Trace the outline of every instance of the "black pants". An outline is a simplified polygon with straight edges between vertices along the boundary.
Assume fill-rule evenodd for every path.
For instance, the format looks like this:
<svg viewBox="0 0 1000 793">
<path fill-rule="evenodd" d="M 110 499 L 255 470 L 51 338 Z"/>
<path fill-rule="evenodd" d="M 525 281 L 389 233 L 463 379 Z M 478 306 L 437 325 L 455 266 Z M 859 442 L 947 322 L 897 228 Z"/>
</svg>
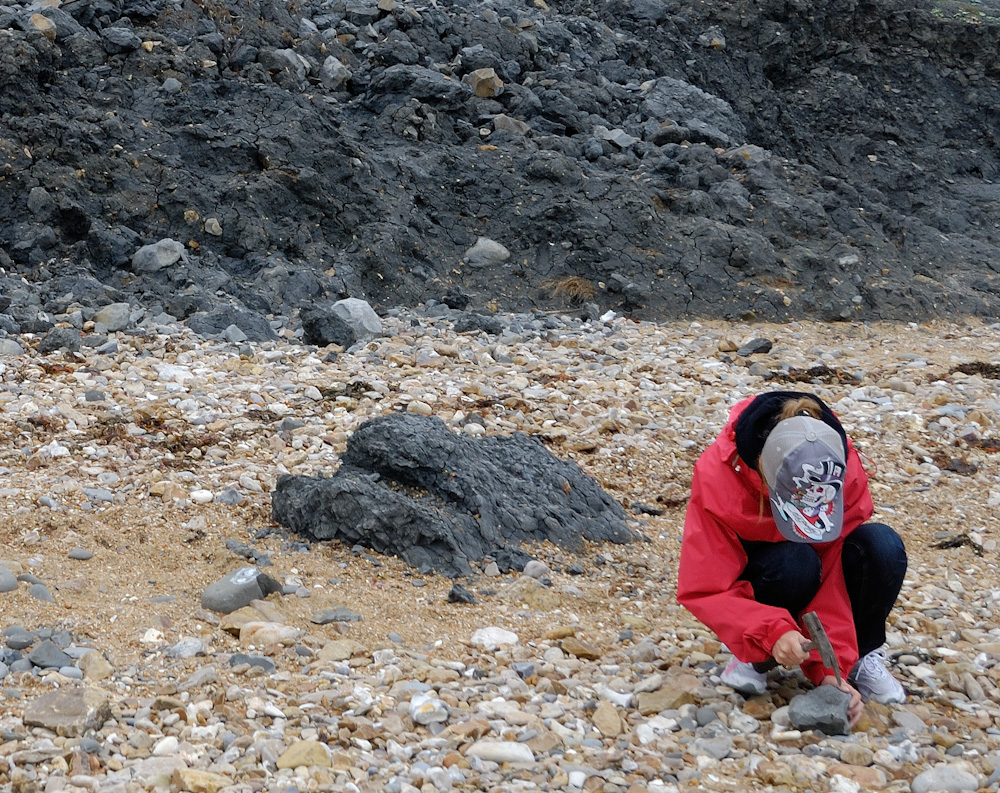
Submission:
<svg viewBox="0 0 1000 793">
<path fill-rule="evenodd" d="M 885 623 L 899 593 L 907 567 L 907 557 L 902 539 L 891 527 L 880 523 L 866 523 L 857 528 L 843 541 L 842 562 L 847 591 L 851 602 L 860 657 L 882 646 L 886 640 Z M 758 602 L 787 609 L 796 620 L 815 595 L 820 585 L 821 562 L 810 543 L 778 542 L 743 542 L 749 560 L 740 579 L 751 582 Z"/>
</svg>

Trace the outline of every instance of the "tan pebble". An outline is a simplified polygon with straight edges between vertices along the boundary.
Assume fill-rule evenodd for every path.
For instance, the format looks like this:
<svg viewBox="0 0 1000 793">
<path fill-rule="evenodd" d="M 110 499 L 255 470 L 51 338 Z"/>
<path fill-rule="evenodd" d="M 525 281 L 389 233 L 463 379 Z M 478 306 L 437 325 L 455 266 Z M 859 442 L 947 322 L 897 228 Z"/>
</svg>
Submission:
<svg viewBox="0 0 1000 793">
<path fill-rule="evenodd" d="M 171 780 L 171 793 L 216 793 L 223 788 L 233 784 L 233 780 L 222 775 L 202 770 L 186 768 L 174 770 Z"/>
<path fill-rule="evenodd" d="M 602 657 L 602 653 L 598 648 L 591 644 L 581 640 L 573 636 L 562 640 L 561 647 L 564 652 L 586 660 L 597 660 Z"/>
<path fill-rule="evenodd" d="M 245 606 L 221 618 L 220 625 L 221 630 L 234 636 L 239 637 L 244 624 L 260 621 L 260 613 L 250 606 Z"/>
<path fill-rule="evenodd" d="M 351 659 L 355 655 L 366 652 L 364 646 L 352 639 L 343 638 L 345 639 L 330 640 L 319 652 L 319 659 L 323 661 L 343 661 Z"/>
<path fill-rule="evenodd" d="M 603 737 L 608 738 L 615 738 L 621 733 L 621 719 L 615 707 L 609 702 L 605 701 L 598 706 L 591 718 L 594 725 Z"/>
<path fill-rule="evenodd" d="M 30 18 L 31 25 L 42 34 L 46 38 L 50 40 L 55 40 L 56 36 L 56 26 L 53 21 L 41 14 L 33 14 Z"/>
<path fill-rule="evenodd" d="M 291 745 L 277 760 L 276 764 L 279 769 L 293 769 L 302 766 L 311 767 L 315 766 L 328 767 L 333 766 L 329 751 L 325 744 L 315 741 L 300 741 Z"/>
<path fill-rule="evenodd" d="M 294 626 L 271 622 L 247 622 L 241 626 L 239 636 L 240 643 L 245 646 L 252 645 L 259 647 L 273 645 L 291 646 L 302 636 L 302 631 Z"/>
<path fill-rule="evenodd" d="M 654 692 L 642 692 L 636 696 L 636 709 L 644 716 L 653 715 L 665 710 L 676 709 L 686 704 L 693 704 L 695 699 L 691 691 L 666 686 Z"/>
<path fill-rule="evenodd" d="M 853 744 L 848 744 L 840 754 L 840 758 L 844 763 L 854 766 L 870 766 L 874 761 L 874 752 L 869 748 L 861 745 Z"/>
<path fill-rule="evenodd" d="M 772 786 L 782 786 L 793 787 L 795 783 L 795 775 L 788 766 L 768 760 L 764 760 L 757 765 L 756 774 L 759 779 L 766 784 Z"/>
<path fill-rule="evenodd" d="M 828 771 L 829 775 L 839 775 L 858 783 L 862 790 L 880 790 L 889 784 L 885 772 L 878 768 L 842 763 L 831 766 Z"/>
<path fill-rule="evenodd" d="M 528 576 L 522 576 L 501 591 L 500 596 L 506 602 L 526 605 L 533 609 L 548 612 L 561 607 L 564 603 L 564 597 L 557 591 L 545 586 L 535 579 Z"/>
<path fill-rule="evenodd" d="M 179 484 L 174 482 L 161 483 L 163 486 L 160 495 L 163 501 L 170 501 L 186 499 L 188 495 L 187 490 Z"/>
<path fill-rule="evenodd" d="M 622 623 L 634 630 L 643 631 L 648 631 L 651 627 L 650 623 L 645 619 L 636 615 L 627 615 L 622 615 Z"/>
<path fill-rule="evenodd" d="M 493 68 L 482 68 L 473 71 L 467 74 L 463 78 L 463 82 L 470 86 L 477 97 L 484 98 L 490 98 L 498 96 L 504 92 L 504 84 Z"/>
<path fill-rule="evenodd" d="M 442 758 L 442 766 L 446 768 L 455 767 L 466 769 L 470 768 L 468 761 L 458 752 L 454 751 L 450 751 Z"/>
</svg>

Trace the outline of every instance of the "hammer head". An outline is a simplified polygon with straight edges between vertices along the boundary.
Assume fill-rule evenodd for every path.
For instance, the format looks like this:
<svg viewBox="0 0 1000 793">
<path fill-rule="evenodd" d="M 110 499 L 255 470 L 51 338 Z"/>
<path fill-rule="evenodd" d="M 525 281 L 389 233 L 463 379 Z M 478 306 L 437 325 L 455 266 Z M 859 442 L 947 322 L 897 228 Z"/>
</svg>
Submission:
<svg viewBox="0 0 1000 793">
<path fill-rule="evenodd" d="M 839 686 L 843 682 L 838 662 L 829 638 L 816 612 L 809 612 L 802 615 L 803 622 L 825 666 L 833 669 Z"/>
</svg>

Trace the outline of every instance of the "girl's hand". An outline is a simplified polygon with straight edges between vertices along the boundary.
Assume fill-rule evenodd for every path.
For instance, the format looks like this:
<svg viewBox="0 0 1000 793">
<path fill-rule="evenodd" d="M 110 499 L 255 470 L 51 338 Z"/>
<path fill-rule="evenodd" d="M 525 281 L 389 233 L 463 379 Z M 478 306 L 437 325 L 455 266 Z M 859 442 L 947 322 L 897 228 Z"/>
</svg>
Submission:
<svg viewBox="0 0 1000 793">
<path fill-rule="evenodd" d="M 859 692 L 845 680 L 839 686 L 835 677 L 829 674 L 821 681 L 820 685 L 830 685 L 836 687 L 850 695 L 851 698 L 848 707 L 848 713 L 849 725 L 853 728 L 859 720 L 863 711 L 863 704 L 861 696 Z"/>
<path fill-rule="evenodd" d="M 778 663 L 786 667 L 793 667 L 799 665 L 807 660 L 809 656 L 807 651 L 803 650 L 802 645 L 808 642 L 805 636 L 796 629 L 785 633 L 776 641 L 772 648 L 771 654 Z"/>
</svg>

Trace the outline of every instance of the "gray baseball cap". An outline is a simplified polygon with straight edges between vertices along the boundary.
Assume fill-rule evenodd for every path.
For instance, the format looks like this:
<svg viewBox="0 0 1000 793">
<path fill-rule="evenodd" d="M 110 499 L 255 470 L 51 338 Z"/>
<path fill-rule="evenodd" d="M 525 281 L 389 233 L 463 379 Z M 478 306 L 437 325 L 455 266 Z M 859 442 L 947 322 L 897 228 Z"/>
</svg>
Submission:
<svg viewBox="0 0 1000 793">
<path fill-rule="evenodd" d="M 843 494 L 846 465 L 843 439 L 833 428 L 821 421 L 808 416 L 796 416 L 780 421 L 766 438 L 760 457 L 760 465 L 769 493 L 773 517 L 781 534 L 789 541 L 815 543 L 829 542 L 840 537 L 843 525 Z"/>
</svg>

